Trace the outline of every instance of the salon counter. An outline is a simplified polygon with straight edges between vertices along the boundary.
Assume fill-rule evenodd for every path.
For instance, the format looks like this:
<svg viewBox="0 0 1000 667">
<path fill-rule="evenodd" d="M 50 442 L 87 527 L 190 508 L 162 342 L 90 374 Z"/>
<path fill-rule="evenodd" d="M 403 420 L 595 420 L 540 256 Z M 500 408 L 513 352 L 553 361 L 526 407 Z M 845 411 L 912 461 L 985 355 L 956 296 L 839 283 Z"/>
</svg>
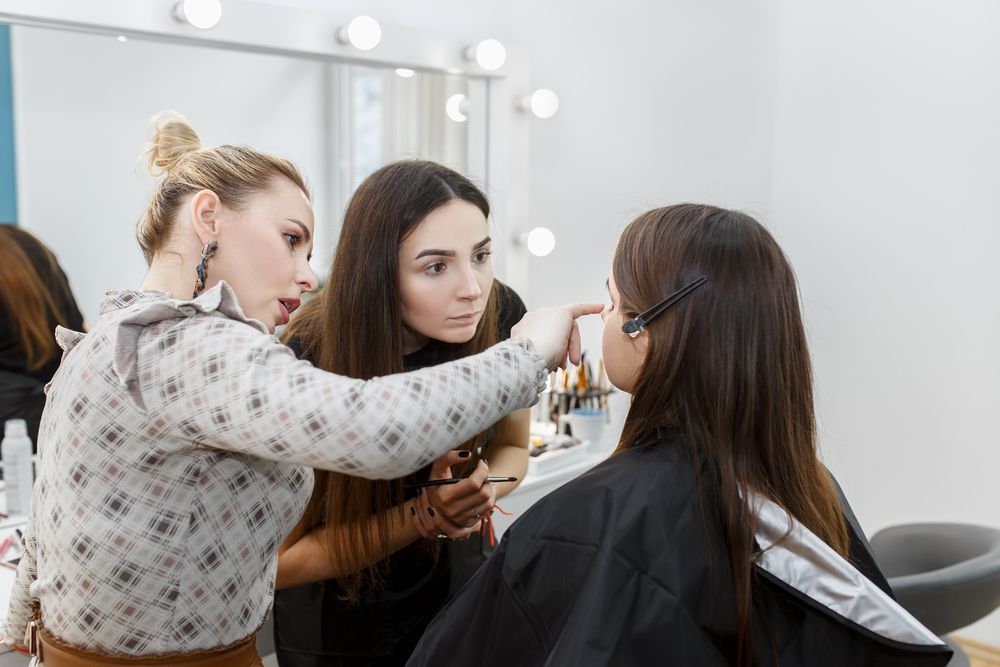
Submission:
<svg viewBox="0 0 1000 667">
<path fill-rule="evenodd" d="M 549 456 L 566 457 L 566 461 L 557 466 L 546 465 L 542 471 L 532 471 L 530 467 L 523 481 L 516 489 L 499 501 L 498 506 L 509 515 L 496 511 L 493 516 L 494 529 L 498 540 L 509 526 L 532 505 L 540 499 L 606 459 L 613 449 L 616 439 L 606 437 L 597 443 L 584 442 L 568 450 L 558 450 L 550 454 L 542 454 L 540 459 Z"/>
</svg>

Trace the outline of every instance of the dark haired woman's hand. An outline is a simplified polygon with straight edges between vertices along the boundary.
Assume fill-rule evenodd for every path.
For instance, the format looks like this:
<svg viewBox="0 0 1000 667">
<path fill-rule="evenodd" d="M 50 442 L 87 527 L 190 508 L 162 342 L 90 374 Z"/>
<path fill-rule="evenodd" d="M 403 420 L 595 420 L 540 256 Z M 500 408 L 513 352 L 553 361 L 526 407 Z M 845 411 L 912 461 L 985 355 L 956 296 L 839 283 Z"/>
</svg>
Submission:
<svg viewBox="0 0 1000 667">
<path fill-rule="evenodd" d="M 417 497 L 412 500 L 412 519 L 417 530 L 423 538 L 430 539 L 434 539 L 444 534 L 440 529 L 434 515 L 428 510 L 434 510 L 431 506 L 425 489 L 421 489 Z"/>
<path fill-rule="evenodd" d="M 449 538 L 453 540 L 459 540 L 467 538 L 477 531 L 479 526 L 478 521 L 473 526 L 463 526 L 455 523 L 432 505 L 428 489 L 422 489 L 420 494 L 415 500 L 415 515 L 418 531 L 426 538 Z"/>
<path fill-rule="evenodd" d="M 469 528 L 478 526 L 482 516 L 490 511 L 496 503 L 497 489 L 493 484 L 486 481 L 489 474 L 488 464 L 481 460 L 471 475 L 464 481 L 454 485 L 434 488 L 430 493 L 431 503 L 449 520 L 456 525 Z"/>
<path fill-rule="evenodd" d="M 444 486 L 430 487 L 426 489 L 430 504 L 435 511 L 435 516 L 450 524 L 452 528 L 471 529 L 478 527 L 482 515 L 492 509 L 496 499 L 496 487 L 487 481 L 489 469 L 485 461 L 479 461 L 478 465 L 468 477 L 459 483 Z M 452 450 L 436 460 L 431 466 L 430 479 L 450 478 L 452 474 L 452 466 L 468 461 L 469 453 L 463 450 Z"/>
<path fill-rule="evenodd" d="M 578 303 L 554 308 L 544 308 L 528 312 L 512 329 L 511 335 L 528 338 L 534 345 L 536 350 L 546 359 L 549 368 L 564 367 L 568 355 L 570 363 L 579 364 L 581 350 L 580 336 L 576 321 L 579 317 L 590 314 L 599 314 L 604 308 L 604 304 Z"/>
</svg>

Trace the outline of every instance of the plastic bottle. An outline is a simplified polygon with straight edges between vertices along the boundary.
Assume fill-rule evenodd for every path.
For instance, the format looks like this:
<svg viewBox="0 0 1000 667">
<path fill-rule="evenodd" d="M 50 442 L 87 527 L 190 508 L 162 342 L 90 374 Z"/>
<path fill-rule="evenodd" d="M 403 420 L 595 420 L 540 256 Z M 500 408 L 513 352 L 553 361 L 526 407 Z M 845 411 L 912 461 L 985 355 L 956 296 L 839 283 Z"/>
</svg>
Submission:
<svg viewBox="0 0 1000 667">
<path fill-rule="evenodd" d="M 11 515 L 27 515 L 29 511 L 34 477 L 32 454 L 32 443 L 27 434 L 27 425 L 24 419 L 12 419 L 5 422 L 4 437 L 0 446 L 0 456 L 2 456 L 4 467 L 4 479 L 7 513 Z"/>
</svg>

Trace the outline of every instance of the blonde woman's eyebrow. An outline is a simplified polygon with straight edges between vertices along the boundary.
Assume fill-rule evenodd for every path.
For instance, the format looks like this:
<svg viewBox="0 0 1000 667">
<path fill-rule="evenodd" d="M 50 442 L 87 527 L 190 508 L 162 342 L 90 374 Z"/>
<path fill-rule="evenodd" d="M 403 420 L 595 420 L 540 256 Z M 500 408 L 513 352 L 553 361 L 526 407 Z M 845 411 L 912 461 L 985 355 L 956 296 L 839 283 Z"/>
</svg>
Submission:
<svg viewBox="0 0 1000 667">
<path fill-rule="evenodd" d="M 432 249 L 425 249 L 418 253 L 414 259 L 417 260 L 429 256 L 434 256 L 455 257 L 457 253 L 453 250 L 439 249 L 430 248 Z M 472 249 L 474 251 L 478 250 L 491 242 L 491 237 L 488 236 L 474 245 Z"/>
<path fill-rule="evenodd" d="M 286 218 L 286 220 L 293 223 L 297 225 L 302 229 L 304 240 L 308 243 L 311 239 L 311 235 L 307 227 L 299 220 L 292 218 Z"/>
</svg>

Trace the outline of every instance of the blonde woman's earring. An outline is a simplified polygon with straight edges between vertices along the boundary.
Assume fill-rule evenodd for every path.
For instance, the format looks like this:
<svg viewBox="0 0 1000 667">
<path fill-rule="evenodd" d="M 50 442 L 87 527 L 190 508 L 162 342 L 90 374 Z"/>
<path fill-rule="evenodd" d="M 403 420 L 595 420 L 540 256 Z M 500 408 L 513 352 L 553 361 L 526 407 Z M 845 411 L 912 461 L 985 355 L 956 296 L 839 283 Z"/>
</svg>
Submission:
<svg viewBox="0 0 1000 667">
<path fill-rule="evenodd" d="M 192 299 L 196 298 L 204 288 L 207 277 L 207 261 L 215 255 L 218 247 L 218 241 L 212 241 L 203 246 L 201 256 L 201 260 L 196 267 L 197 276 L 193 293 Z"/>
</svg>

